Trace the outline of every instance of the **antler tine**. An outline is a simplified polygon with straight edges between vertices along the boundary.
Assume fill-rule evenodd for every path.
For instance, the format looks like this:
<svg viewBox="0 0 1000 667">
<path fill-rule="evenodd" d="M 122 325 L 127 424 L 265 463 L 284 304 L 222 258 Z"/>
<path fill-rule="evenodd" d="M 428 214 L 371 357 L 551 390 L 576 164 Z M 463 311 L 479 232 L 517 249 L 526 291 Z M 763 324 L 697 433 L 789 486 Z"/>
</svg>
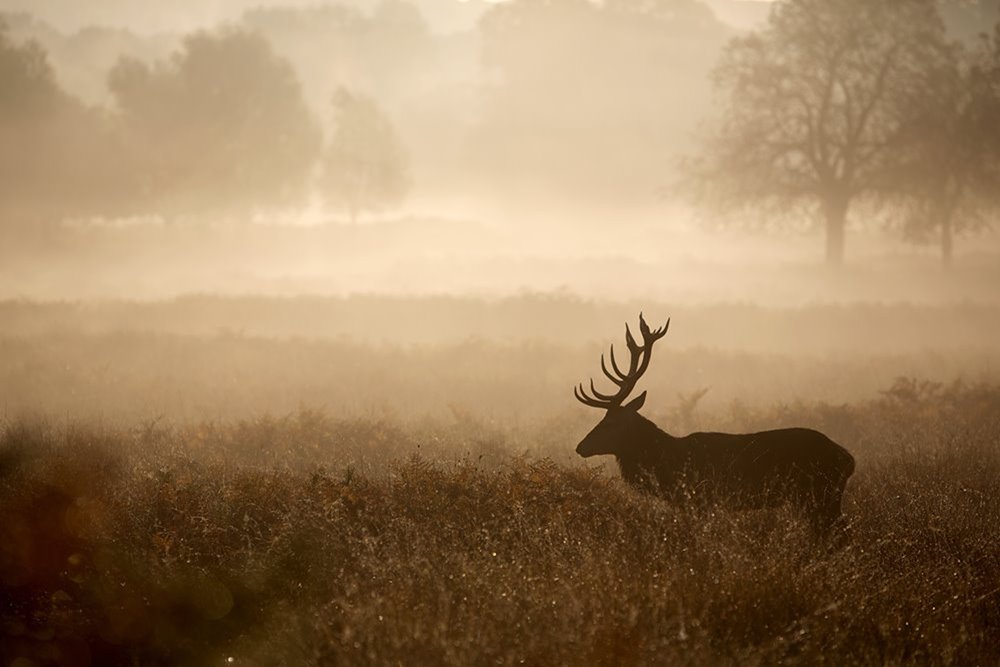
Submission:
<svg viewBox="0 0 1000 667">
<path fill-rule="evenodd" d="M 574 387 L 574 396 L 582 403 L 590 407 L 605 409 L 609 407 L 609 404 L 598 400 L 587 395 L 582 383 L 579 385 Z"/>
<path fill-rule="evenodd" d="M 588 396 L 586 394 L 581 385 L 574 386 L 574 396 L 582 403 L 590 407 L 600 407 L 595 400 Z"/>
<path fill-rule="evenodd" d="M 619 386 L 620 391 L 615 400 L 620 404 L 635 387 L 649 366 L 653 344 L 665 335 L 670 321 L 663 328 L 651 331 L 641 312 L 640 314 L 640 330 L 643 340 L 643 345 L 639 345 L 631 333 L 630 326 L 626 323 L 626 340 L 628 344 L 631 356 L 628 374 L 623 374 L 624 378 Z"/>
<path fill-rule="evenodd" d="M 605 356 L 602 352 L 601 359 L 601 369 L 605 376 L 615 384 L 619 385 L 621 381 L 618 377 L 612 374 L 608 369 L 605 360 Z"/>
<path fill-rule="evenodd" d="M 646 371 L 650 361 L 653 344 L 667 333 L 670 322 L 669 318 L 664 327 L 652 331 L 640 312 L 639 328 L 643 341 L 642 346 L 637 342 L 631 331 L 630 324 L 626 322 L 625 338 L 630 354 L 630 362 L 627 371 L 623 371 L 617 362 L 612 343 L 608 357 L 601 353 L 601 369 L 604 374 L 619 390 L 613 395 L 605 394 L 597 390 L 593 378 L 590 379 L 590 395 L 582 383 L 574 388 L 574 395 L 581 402 L 588 406 L 609 409 L 616 406 L 621 406 Z M 611 368 L 607 368 L 609 359 Z"/>
<path fill-rule="evenodd" d="M 644 353 L 641 363 L 635 373 L 636 381 L 645 373 L 650 363 L 653 344 L 666 335 L 670 321 L 669 317 L 665 326 L 654 331 L 650 331 L 648 325 L 645 321 L 641 312 L 640 315 L 640 329 L 643 335 L 644 343 L 642 350 Z"/>
<path fill-rule="evenodd" d="M 614 354 L 614 347 L 612 343 L 610 350 L 610 355 L 611 365 L 614 371 L 614 374 L 608 369 L 605 360 L 605 356 L 602 352 L 601 359 L 601 368 L 605 375 L 609 379 L 617 386 L 621 386 L 623 382 L 627 381 L 627 376 L 621 371 L 617 364 Z"/>
<path fill-rule="evenodd" d="M 669 317 L 664 326 L 656 331 L 654 335 L 656 339 L 662 338 L 668 332 L 671 321 Z"/>
<path fill-rule="evenodd" d="M 600 392 L 596 389 L 593 378 L 590 381 L 590 386 L 591 392 L 595 398 L 602 401 L 609 402 L 609 403 L 618 400 L 618 396 L 607 395 Z"/>
<path fill-rule="evenodd" d="M 612 366 L 614 370 L 623 381 L 627 379 L 627 374 L 622 371 L 621 370 L 616 361 L 616 358 L 614 352 L 614 345 L 612 342 L 610 349 L 611 355 L 610 355 Z"/>
<path fill-rule="evenodd" d="M 639 317 L 640 327 L 640 331 L 645 341 L 649 338 L 650 334 L 650 329 L 644 318 L 644 315 L 641 311 Z"/>
<path fill-rule="evenodd" d="M 626 323 L 626 342 L 629 350 L 633 357 L 642 349 L 637 343 L 635 339 L 630 330 L 630 327 L 628 323 Z"/>
<path fill-rule="evenodd" d="M 668 318 L 667 323 L 662 327 L 652 331 L 650 329 L 644 318 L 643 313 L 640 313 L 640 331 L 643 337 L 644 343 L 644 347 L 649 347 L 652 343 L 661 338 L 666 334 L 670 324 L 670 318 Z"/>
</svg>

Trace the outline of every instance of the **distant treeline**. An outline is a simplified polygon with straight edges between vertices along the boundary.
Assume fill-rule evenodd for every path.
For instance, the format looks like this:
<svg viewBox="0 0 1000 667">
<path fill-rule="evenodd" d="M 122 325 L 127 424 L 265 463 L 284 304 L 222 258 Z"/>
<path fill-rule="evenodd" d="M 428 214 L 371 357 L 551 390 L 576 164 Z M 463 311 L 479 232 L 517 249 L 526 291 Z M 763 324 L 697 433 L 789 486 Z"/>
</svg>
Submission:
<svg viewBox="0 0 1000 667">
<path fill-rule="evenodd" d="M 370 99 L 342 88 L 331 92 L 336 126 L 327 139 L 306 103 L 295 70 L 258 34 L 239 27 L 190 35 L 169 59 L 148 63 L 127 56 L 120 59 L 107 76 L 113 103 L 109 108 L 89 107 L 62 90 L 44 51 L 35 43 L 17 44 L 8 33 L 0 30 L 0 75 L 4 94 L 0 101 L 0 141 L 6 149 L 0 215 L 7 225 L 28 225 L 70 217 L 164 217 L 168 219 L 236 217 L 247 219 L 255 212 L 305 205 L 317 166 L 328 198 L 353 212 L 394 202 L 404 194 L 408 183 L 406 156 L 392 126 Z"/>
<path fill-rule="evenodd" d="M 250 10 L 232 24 L 188 35 L 139 39 L 126 31 L 94 28 L 67 37 L 24 15 L 8 16 L 0 35 L 0 216 L 4 227 L 32 225 L 68 218 L 244 219 L 304 208 L 319 198 L 351 216 L 399 203 L 413 185 L 425 193 L 539 193 L 581 202 L 594 198 L 651 203 L 683 174 L 680 195 L 693 195 L 713 212 L 725 208 L 764 210 L 768 225 L 821 219 L 827 230 L 829 259 L 838 263 L 844 254 L 845 229 L 861 220 L 895 225 L 916 241 L 938 235 L 947 262 L 957 233 L 988 224 L 995 194 L 1000 58 L 994 28 L 1000 13 L 991 4 L 793 0 L 776 4 L 767 22 L 751 34 L 739 34 L 698 0 L 512 1 L 490 6 L 472 30 L 450 34 L 435 33 L 415 5 L 387 0 L 364 12 L 347 4 Z M 681 155 L 695 156 L 678 171 Z M 690 139 L 701 126 L 704 141 Z"/>
</svg>

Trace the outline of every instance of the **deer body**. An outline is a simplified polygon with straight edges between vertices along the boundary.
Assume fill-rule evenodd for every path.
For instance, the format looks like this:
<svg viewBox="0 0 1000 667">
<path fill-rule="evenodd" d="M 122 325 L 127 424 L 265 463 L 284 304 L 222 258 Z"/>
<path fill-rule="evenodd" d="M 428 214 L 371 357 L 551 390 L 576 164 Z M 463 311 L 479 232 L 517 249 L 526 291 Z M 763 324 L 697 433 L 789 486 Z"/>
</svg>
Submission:
<svg viewBox="0 0 1000 667">
<path fill-rule="evenodd" d="M 580 456 L 615 455 L 624 480 L 636 488 L 675 500 L 694 499 L 710 502 L 726 502 L 738 508 L 762 508 L 789 502 L 804 511 L 818 534 L 826 535 L 840 515 L 844 488 L 854 469 L 854 460 L 850 453 L 821 433 L 807 428 L 791 428 L 747 434 L 695 433 L 682 437 L 671 436 L 638 413 L 646 397 L 645 392 L 628 404 L 622 404 L 648 365 L 653 343 L 666 333 L 668 326 L 653 332 L 639 315 L 644 345 L 639 347 L 626 326 L 626 337 L 632 357 L 628 371 L 621 371 L 611 351 L 611 371 L 606 366 L 602 355 L 602 369 L 607 377 L 620 388 L 615 396 L 601 394 L 591 385 L 591 397 L 581 385 L 574 393 L 582 403 L 607 410 L 603 419 L 577 446 Z"/>
</svg>

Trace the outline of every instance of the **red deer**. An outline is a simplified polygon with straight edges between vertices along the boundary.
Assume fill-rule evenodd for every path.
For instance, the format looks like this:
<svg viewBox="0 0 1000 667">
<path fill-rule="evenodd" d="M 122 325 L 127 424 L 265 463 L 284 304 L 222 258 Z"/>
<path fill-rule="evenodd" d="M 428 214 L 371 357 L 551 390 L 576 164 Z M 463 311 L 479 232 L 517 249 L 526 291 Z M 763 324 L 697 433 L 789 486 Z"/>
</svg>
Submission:
<svg viewBox="0 0 1000 667">
<path fill-rule="evenodd" d="M 576 398 L 586 406 L 607 410 L 604 418 L 579 444 L 576 450 L 580 456 L 615 455 L 624 481 L 639 489 L 677 500 L 686 494 L 717 501 L 725 500 L 740 508 L 753 509 L 788 503 L 804 511 L 817 535 L 826 536 L 840 516 L 842 495 L 855 466 L 852 455 L 822 433 L 804 428 L 791 428 L 747 434 L 695 433 L 682 437 L 673 437 L 639 414 L 646 397 L 646 391 L 630 402 L 625 401 L 649 366 L 653 345 L 667 333 L 670 321 L 661 329 L 651 330 L 640 313 L 641 346 L 635 339 L 627 323 L 625 336 L 630 356 L 628 368 L 624 372 L 619 365 L 612 345 L 609 357 L 610 369 L 602 353 L 600 366 L 604 374 L 618 389 L 614 394 L 605 394 L 597 390 L 591 378 L 589 394 L 582 383 L 573 390 Z"/>
</svg>

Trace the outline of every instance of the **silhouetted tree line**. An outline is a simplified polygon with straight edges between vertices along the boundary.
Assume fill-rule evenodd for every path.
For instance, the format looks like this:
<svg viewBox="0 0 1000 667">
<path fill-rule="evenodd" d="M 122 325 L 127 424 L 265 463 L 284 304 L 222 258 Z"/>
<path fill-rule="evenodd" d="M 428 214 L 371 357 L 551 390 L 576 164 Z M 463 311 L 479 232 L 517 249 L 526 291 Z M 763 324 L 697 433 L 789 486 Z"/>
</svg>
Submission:
<svg viewBox="0 0 1000 667">
<path fill-rule="evenodd" d="M 19 219 L 31 222 L 78 212 L 96 204 L 101 198 L 103 179 L 93 161 L 110 142 L 106 120 L 102 114 L 88 108 L 61 90 L 42 50 L 35 44 L 14 44 L 0 28 L 0 215 L 4 220 Z"/>
<path fill-rule="evenodd" d="M 868 0 L 787 0 L 775 5 L 765 28 L 730 41 L 713 75 L 722 106 L 699 157 L 689 163 L 689 175 L 700 200 L 719 209 L 760 214 L 770 224 L 794 224 L 804 220 L 820 220 L 825 228 L 827 262 L 843 263 L 846 231 L 853 219 L 878 217 L 902 229 L 909 239 L 939 238 L 944 264 L 951 264 L 955 234 L 984 226 L 1000 207 L 1000 24 L 969 45 L 949 40 L 938 4 L 931 0 L 872 2 Z"/>
<path fill-rule="evenodd" d="M 988 225 L 998 203 L 1000 37 L 996 2 L 971 5 L 925 0 L 785 0 L 774 4 L 769 21 L 754 33 L 737 34 L 699 0 L 510 0 L 490 6 L 471 34 L 435 35 L 416 7 L 403 0 L 383 0 L 368 14 L 342 3 L 303 8 L 266 8 L 247 12 L 235 27 L 190 35 L 166 58 L 150 52 L 119 59 L 106 78 L 106 99 L 88 96 L 91 106 L 64 92 L 42 48 L 0 29 L 0 213 L 7 224 L 81 216 L 247 217 L 253 212 L 303 205 L 314 191 L 351 216 L 399 202 L 411 184 L 407 155 L 414 146 L 420 175 L 437 167 L 449 188 L 523 185 L 580 198 L 649 199 L 674 172 L 677 154 L 691 153 L 684 184 L 709 211 L 749 213 L 773 226 L 819 222 L 826 231 L 828 260 L 842 262 L 849 228 L 863 220 L 884 222 L 915 242 L 936 239 L 949 263 L 956 235 Z M 709 110 L 714 87 L 717 114 L 701 147 L 688 136 Z"/>
<path fill-rule="evenodd" d="M 371 99 L 340 89 L 333 97 L 334 126 L 328 141 L 306 104 L 294 69 L 258 34 L 233 28 L 190 35 L 170 58 L 151 64 L 123 57 L 107 76 L 113 103 L 109 108 L 90 108 L 62 90 L 44 51 L 35 42 L 16 43 L 0 25 L 0 213 L 6 226 L 32 225 L 69 217 L 112 217 L 158 215 L 171 219 L 237 216 L 244 220 L 256 211 L 301 205 L 319 173 L 322 192 L 331 203 L 343 204 L 353 219 L 358 212 L 397 202 L 405 193 L 408 185 L 406 153 L 387 117 Z"/>
</svg>

